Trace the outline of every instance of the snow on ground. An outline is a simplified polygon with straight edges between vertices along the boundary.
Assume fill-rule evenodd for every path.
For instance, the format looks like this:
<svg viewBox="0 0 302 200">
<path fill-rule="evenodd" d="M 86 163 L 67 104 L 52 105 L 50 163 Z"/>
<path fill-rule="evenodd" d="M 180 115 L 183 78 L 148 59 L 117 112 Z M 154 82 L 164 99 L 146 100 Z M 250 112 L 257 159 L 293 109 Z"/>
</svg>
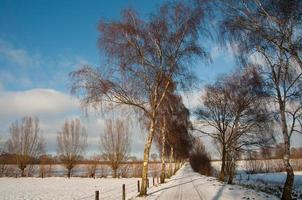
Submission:
<svg viewBox="0 0 302 200">
<path fill-rule="evenodd" d="M 151 200 L 156 199 L 191 199 L 214 200 L 223 199 L 227 200 L 232 199 L 248 199 L 252 200 L 263 199 L 277 199 L 276 197 L 251 189 L 237 185 L 229 185 L 219 182 L 215 178 L 203 176 L 192 171 L 190 166 L 187 162 L 170 180 L 168 179 L 166 184 L 152 186 L 148 191 L 149 196 L 143 198 L 137 197 L 137 182 L 138 178 L 122 178 L 118 179 L 108 178 L 95 178 L 97 179 L 88 178 L 72 177 L 71 179 L 60 177 L 34 178 L 0 178 L 0 200 L 21 200 L 25 199 L 36 200 L 47 200 L 52 199 L 61 200 L 75 200 L 94 199 L 95 191 L 100 190 L 100 199 L 121 199 L 122 191 L 122 184 L 126 184 L 126 199 L 147 199 Z M 236 176 L 235 182 L 246 185 L 254 185 L 283 183 L 285 179 L 285 173 L 272 173 L 270 174 L 255 174 L 249 175 L 241 173 L 241 177 Z M 295 172 L 295 187 L 301 187 L 302 183 L 302 172 Z M 149 184 L 152 185 L 152 180 Z"/>
<path fill-rule="evenodd" d="M 236 175 L 235 179 L 235 183 L 240 185 L 244 185 L 252 188 L 270 193 L 275 195 L 281 197 L 283 189 L 283 186 L 286 179 L 286 173 L 284 172 L 281 172 L 277 173 L 270 173 L 248 174 L 240 174 Z M 293 173 L 295 174 L 294 182 L 294 186 L 293 188 L 292 195 L 293 199 L 302 199 L 302 173 L 301 171 L 297 171 Z"/>
<path fill-rule="evenodd" d="M 137 192 L 137 178 L 130 178 L 126 179 L 122 178 L 121 179 L 105 178 L 91 179 L 93 178 L 71 178 L 71 179 L 59 177 L 56 178 L 53 177 L 49 178 L 0 178 L 0 200 L 51 200 L 75 200 L 94 199 L 95 191 L 100 189 L 100 199 L 108 199 L 110 200 L 121 199 L 122 191 L 122 184 L 126 184 L 126 193 L 127 197 L 136 196 Z"/>
<path fill-rule="evenodd" d="M 236 175 L 236 179 L 239 183 L 239 181 L 244 182 L 255 183 L 259 182 L 262 183 L 278 185 L 283 185 L 286 179 L 286 172 L 281 172 L 277 173 L 267 173 L 249 174 L 242 174 Z M 302 187 L 302 171 L 298 171 L 294 172 L 295 176 L 294 181 L 294 186 L 298 186 Z"/>
<path fill-rule="evenodd" d="M 228 185 L 220 182 L 215 179 L 216 178 L 204 176 L 194 172 L 187 162 L 168 182 L 157 187 L 152 187 L 148 192 L 148 197 L 138 197 L 135 199 L 147 199 L 151 200 L 160 199 L 158 200 L 174 199 L 207 200 L 216 200 L 221 199 L 226 200 L 247 199 L 262 200 L 269 199 L 273 200 L 278 198 L 264 193 L 249 189 L 236 185 Z"/>
</svg>

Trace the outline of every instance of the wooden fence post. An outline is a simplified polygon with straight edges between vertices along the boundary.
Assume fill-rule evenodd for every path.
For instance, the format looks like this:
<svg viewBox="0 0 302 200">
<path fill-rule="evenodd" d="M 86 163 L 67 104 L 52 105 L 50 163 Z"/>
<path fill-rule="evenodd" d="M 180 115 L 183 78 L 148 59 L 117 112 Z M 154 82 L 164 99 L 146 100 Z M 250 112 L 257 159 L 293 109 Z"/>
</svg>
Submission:
<svg viewBox="0 0 302 200">
<path fill-rule="evenodd" d="M 99 200 L 99 191 L 95 191 L 95 200 Z"/>
<path fill-rule="evenodd" d="M 149 189 L 149 178 L 147 178 L 147 186 Z"/>
<path fill-rule="evenodd" d="M 125 190 L 125 184 L 123 184 L 122 189 L 122 200 L 125 200 L 126 199 Z"/>
<path fill-rule="evenodd" d="M 139 193 L 140 191 L 140 181 L 138 179 L 137 183 L 137 187 Z"/>
<path fill-rule="evenodd" d="M 153 187 L 155 184 L 155 180 L 153 175 Z"/>
</svg>

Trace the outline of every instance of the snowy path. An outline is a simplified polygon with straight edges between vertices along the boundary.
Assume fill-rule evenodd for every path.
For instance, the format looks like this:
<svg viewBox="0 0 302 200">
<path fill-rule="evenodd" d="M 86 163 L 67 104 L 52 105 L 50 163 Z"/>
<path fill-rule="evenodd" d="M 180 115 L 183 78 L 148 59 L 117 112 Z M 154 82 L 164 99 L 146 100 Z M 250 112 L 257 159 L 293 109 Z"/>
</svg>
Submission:
<svg viewBox="0 0 302 200">
<path fill-rule="evenodd" d="M 228 185 L 220 182 L 215 179 L 216 178 L 203 176 L 199 174 L 194 172 L 187 162 L 167 183 L 159 186 L 150 188 L 148 192 L 148 196 L 143 198 L 136 198 L 138 199 L 161 200 L 180 200 L 184 199 L 197 200 L 231 200 L 248 199 L 253 200 L 278 199 L 277 197 L 271 196 L 264 193 L 244 188 L 240 186 L 236 185 Z"/>
</svg>

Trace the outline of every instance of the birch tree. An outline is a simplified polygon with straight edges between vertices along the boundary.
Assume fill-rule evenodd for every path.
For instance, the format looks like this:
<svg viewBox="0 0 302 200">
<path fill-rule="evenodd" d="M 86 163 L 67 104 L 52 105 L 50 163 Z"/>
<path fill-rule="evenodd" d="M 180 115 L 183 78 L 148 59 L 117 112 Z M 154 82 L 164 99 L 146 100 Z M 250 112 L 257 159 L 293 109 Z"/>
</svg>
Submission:
<svg viewBox="0 0 302 200">
<path fill-rule="evenodd" d="M 147 118 L 150 124 L 144 148 L 142 180 L 140 195 L 147 195 L 147 180 L 149 155 L 152 142 L 155 132 L 155 126 L 159 108 L 172 81 L 177 79 L 177 84 L 182 86 L 186 83 L 190 83 L 192 76 L 191 70 L 188 64 L 195 58 L 206 58 L 207 54 L 199 41 L 200 33 L 204 33 L 202 28 L 204 17 L 204 12 L 192 5 L 181 3 L 167 4 L 160 7 L 158 11 L 146 19 L 140 17 L 132 10 L 127 10 L 123 11 L 121 20 L 105 22 L 101 21 L 99 25 L 100 37 L 98 45 L 109 61 L 109 66 L 97 69 L 87 66 L 71 73 L 71 77 L 73 82 L 72 92 L 79 95 L 83 106 L 105 107 L 108 102 L 118 105 L 127 105 L 144 114 Z"/>
<path fill-rule="evenodd" d="M 258 0 L 246 1 L 239 1 L 227 0 L 222 3 L 222 8 L 223 19 L 221 25 L 223 38 L 236 43 L 238 56 L 241 61 L 247 62 L 251 61 L 251 55 L 258 57 L 258 63 L 269 84 L 268 85 L 272 92 L 272 97 L 277 107 L 276 118 L 280 126 L 283 138 L 284 148 L 284 155 L 283 159 L 287 174 L 283 189 L 282 200 L 291 200 L 291 196 L 294 178 L 293 170 L 289 161 L 290 155 L 290 141 L 293 133 L 301 133 L 301 92 L 302 48 L 302 39 L 301 34 L 302 28 L 301 24 L 302 20 L 301 16 L 302 2 L 298 0 L 287 1 L 281 0 L 272 0 L 262 1 Z"/>
</svg>

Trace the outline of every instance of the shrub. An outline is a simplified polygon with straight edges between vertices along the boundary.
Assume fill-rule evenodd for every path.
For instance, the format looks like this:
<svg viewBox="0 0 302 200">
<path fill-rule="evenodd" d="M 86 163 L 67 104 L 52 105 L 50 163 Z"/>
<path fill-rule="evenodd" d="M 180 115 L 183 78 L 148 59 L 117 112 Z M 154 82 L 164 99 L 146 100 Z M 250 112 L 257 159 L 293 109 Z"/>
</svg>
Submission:
<svg viewBox="0 0 302 200">
<path fill-rule="evenodd" d="M 205 152 L 205 148 L 201 140 L 199 139 L 198 138 L 195 142 L 193 149 L 190 155 L 189 161 L 191 166 L 194 171 L 207 176 L 211 176 L 213 171 L 212 169 L 210 157 L 206 151 Z"/>
</svg>

